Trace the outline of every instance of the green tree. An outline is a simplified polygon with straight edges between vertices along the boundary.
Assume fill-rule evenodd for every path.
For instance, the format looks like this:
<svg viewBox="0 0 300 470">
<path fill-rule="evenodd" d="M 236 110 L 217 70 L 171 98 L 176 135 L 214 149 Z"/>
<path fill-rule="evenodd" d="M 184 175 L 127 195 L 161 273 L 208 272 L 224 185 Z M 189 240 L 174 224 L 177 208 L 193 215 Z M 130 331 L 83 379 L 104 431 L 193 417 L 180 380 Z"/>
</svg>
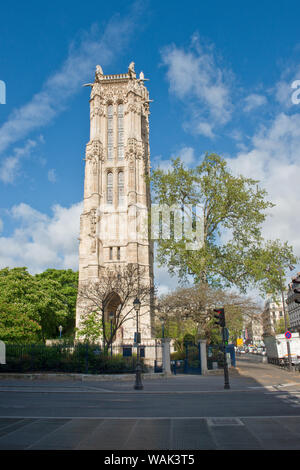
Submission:
<svg viewBox="0 0 300 470">
<path fill-rule="evenodd" d="M 78 273 L 70 269 L 66 270 L 48 269 L 42 273 L 35 275 L 36 279 L 43 281 L 51 280 L 56 282 L 59 286 L 59 291 L 62 301 L 64 305 L 65 314 L 62 319 L 63 333 L 64 337 L 74 336 L 75 332 L 76 308 L 77 297 L 78 289 Z"/>
<path fill-rule="evenodd" d="M 235 286 L 243 293 L 251 286 L 258 286 L 263 293 L 268 292 L 277 293 L 281 286 L 278 274 L 278 266 L 284 269 L 296 262 L 292 247 L 279 241 L 264 241 L 261 233 L 262 223 L 266 220 L 267 212 L 275 205 L 266 200 L 266 191 L 260 188 L 257 181 L 243 176 L 235 176 L 231 174 L 224 159 L 215 154 L 207 155 L 200 165 L 192 169 L 186 169 L 179 158 L 172 161 L 172 169 L 166 172 L 160 169 L 154 171 L 151 178 L 155 203 L 171 206 L 176 204 L 183 208 L 187 205 L 203 207 L 204 244 L 199 250 L 186 250 L 186 243 L 193 241 L 184 236 L 180 241 L 173 237 L 169 239 L 160 239 L 158 243 L 158 261 L 161 266 L 166 264 L 171 274 L 178 273 L 181 279 L 185 279 L 189 273 L 196 283 L 203 282 L 216 287 L 230 287 Z"/>
<path fill-rule="evenodd" d="M 1 298 L 0 303 L 0 339 L 6 343 L 34 343 L 39 340 L 41 332 L 41 327 L 37 321 L 33 312 L 24 305 L 23 306 L 13 303 L 6 303 Z"/>
<path fill-rule="evenodd" d="M 286 332 L 285 323 L 284 319 L 282 318 L 278 320 L 275 325 L 275 334 L 284 334 Z M 289 328 L 289 320 L 287 317 L 287 324 Z"/>
<path fill-rule="evenodd" d="M 182 345 L 184 336 L 188 333 L 192 335 L 197 339 L 201 338 L 206 339 L 208 343 L 217 343 L 221 342 L 221 328 L 215 324 L 214 309 L 216 305 L 223 305 L 225 309 L 226 321 L 226 325 L 230 333 L 230 341 L 235 342 L 236 338 L 239 337 L 243 329 L 244 324 L 249 321 L 260 312 L 261 308 L 256 302 L 249 298 L 235 293 L 213 288 L 204 283 L 200 283 L 192 287 L 178 289 L 173 292 L 158 299 L 156 307 L 157 311 L 156 322 L 158 329 L 158 334 L 160 337 L 161 327 L 159 327 L 164 320 L 165 326 L 165 335 L 173 338 L 178 346 Z"/>
<path fill-rule="evenodd" d="M 69 312 L 66 298 L 61 292 L 61 284 L 57 281 L 46 277 L 38 276 L 34 276 L 29 273 L 26 267 L 12 269 L 6 268 L 0 270 L 0 279 L 1 333 L 2 337 L 11 342 L 15 341 L 19 338 L 19 342 L 27 342 L 44 341 L 48 338 L 57 337 L 58 331 L 58 325 L 66 325 Z M 23 322 L 24 333 L 22 337 L 22 324 Z"/>
</svg>

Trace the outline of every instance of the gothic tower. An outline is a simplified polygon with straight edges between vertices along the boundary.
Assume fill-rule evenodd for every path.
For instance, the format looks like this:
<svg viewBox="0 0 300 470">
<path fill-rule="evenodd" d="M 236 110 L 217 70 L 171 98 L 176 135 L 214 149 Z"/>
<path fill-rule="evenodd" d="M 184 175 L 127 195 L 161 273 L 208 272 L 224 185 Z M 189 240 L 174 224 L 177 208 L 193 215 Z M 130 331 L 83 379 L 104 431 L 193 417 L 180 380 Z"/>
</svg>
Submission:
<svg viewBox="0 0 300 470">
<path fill-rule="evenodd" d="M 142 71 L 137 79 L 133 63 L 131 63 L 126 74 L 104 75 L 101 66 L 96 67 L 95 82 L 91 84 L 90 111 L 90 139 L 86 147 L 84 194 L 84 206 L 80 222 L 79 275 L 79 284 L 101 278 L 102 270 L 115 265 L 125 265 L 129 263 L 142 267 L 144 283 L 153 286 L 153 252 L 148 230 L 148 215 L 150 208 L 150 189 L 145 177 L 150 172 L 149 131 L 149 93 L 144 84 L 145 79 Z M 152 342 L 152 315 L 151 310 L 143 319 L 141 330 L 144 345 Z M 135 327 L 134 322 L 127 322 L 124 326 L 119 342 L 125 344 L 133 343 Z M 83 313 L 78 301 L 76 316 L 76 327 L 80 329 L 80 320 Z"/>
</svg>

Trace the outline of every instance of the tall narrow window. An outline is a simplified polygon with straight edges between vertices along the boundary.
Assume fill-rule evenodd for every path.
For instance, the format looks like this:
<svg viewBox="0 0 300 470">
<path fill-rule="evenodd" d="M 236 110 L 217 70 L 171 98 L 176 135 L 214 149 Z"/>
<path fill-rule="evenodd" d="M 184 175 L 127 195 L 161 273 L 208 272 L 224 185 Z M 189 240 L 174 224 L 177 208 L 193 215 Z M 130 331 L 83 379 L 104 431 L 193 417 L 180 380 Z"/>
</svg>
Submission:
<svg viewBox="0 0 300 470">
<path fill-rule="evenodd" d="M 124 158 L 124 108 L 123 104 L 119 104 L 118 107 L 118 160 L 123 160 Z"/>
<path fill-rule="evenodd" d="M 113 249 L 111 246 L 109 249 L 109 259 L 112 260 L 113 258 Z"/>
<path fill-rule="evenodd" d="M 124 173 L 125 172 L 121 171 L 118 174 L 118 201 L 119 205 L 123 205 L 124 203 Z"/>
<path fill-rule="evenodd" d="M 107 174 L 107 203 L 109 204 L 113 204 L 113 175 L 111 172 Z"/>
<path fill-rule="evenodd" d="M 117 249 L 117 258 L 119 261 L 121 257 L 120 248 L 119 246 Z"/>
<path fill-rule="evenodd" d="M 113 135 L 113 106 L 109 104 L 107 111 L 107 117 L 108 115 L 107 123 L 107 156 L 108 160 L 113 160 L 113 152 L 114 148 Z"/>
</svg>

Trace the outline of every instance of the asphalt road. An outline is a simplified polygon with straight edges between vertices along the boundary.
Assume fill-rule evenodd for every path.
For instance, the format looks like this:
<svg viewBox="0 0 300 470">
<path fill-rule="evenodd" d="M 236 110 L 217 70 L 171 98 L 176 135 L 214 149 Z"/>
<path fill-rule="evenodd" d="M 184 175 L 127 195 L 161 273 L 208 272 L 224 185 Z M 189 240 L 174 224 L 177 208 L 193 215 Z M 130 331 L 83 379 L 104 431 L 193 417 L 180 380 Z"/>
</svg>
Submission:
<svg viewBox="0 0 300 470">
<path fill-rule="evenodd" d="M 248 356 L 238 359 L 238 372 L 230 373 L 231 390 L 224 390 L 223 376 L 178 376 L 169 378 L 144 381 L 144 391 L 133 391 L 133 381 L 112 381 L 106 382 L 89 380 L 88 382 L 0 380 L 0 449 L 87 449 L 142 450 L 261 449 L 300 449 L 300 374 L 287 372 L 271 365 L 261 363 L 252 357 Z"/>
</svg>

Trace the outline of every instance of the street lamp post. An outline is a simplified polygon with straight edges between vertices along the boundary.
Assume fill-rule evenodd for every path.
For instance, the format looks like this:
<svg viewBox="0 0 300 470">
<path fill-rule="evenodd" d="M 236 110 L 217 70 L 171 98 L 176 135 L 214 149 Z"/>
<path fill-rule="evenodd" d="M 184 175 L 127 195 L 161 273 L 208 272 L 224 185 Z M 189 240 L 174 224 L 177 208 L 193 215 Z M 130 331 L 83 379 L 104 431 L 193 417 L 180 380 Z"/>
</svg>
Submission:
<svg viewBox="0 0 300 470">
<path fill-rule="evenodd" d="M 165 337 L 165 324 L 164 317 L 160 317 L 160 319 L 162 326 L 162 339 L 166 338 Z"/>
<path fill-rule="evenodd" d="M 113 333 L 112 324 L 114 316 L 114 312 L 110 312 L 109 315 L 110 325 L 110 329 L 111 345 L 111 358 L 113 353 L 112 349 L 113 337 Z"/>
<path fill-rule="evenodd" d="M 141 373 L 142 369 L 140 361 L 140 352 L 139 345 L 140 341 L 139 326 L 139 313 L 141 304 L 139 299 L 136 297 L 133 303 L 133 305 L 136 311 L 136 338 L 137 355 L 136 374 L 136 378 L 134 388 L 136 390 L 141 390 L 143 389 L 142 378 Z"/>
</svg>

